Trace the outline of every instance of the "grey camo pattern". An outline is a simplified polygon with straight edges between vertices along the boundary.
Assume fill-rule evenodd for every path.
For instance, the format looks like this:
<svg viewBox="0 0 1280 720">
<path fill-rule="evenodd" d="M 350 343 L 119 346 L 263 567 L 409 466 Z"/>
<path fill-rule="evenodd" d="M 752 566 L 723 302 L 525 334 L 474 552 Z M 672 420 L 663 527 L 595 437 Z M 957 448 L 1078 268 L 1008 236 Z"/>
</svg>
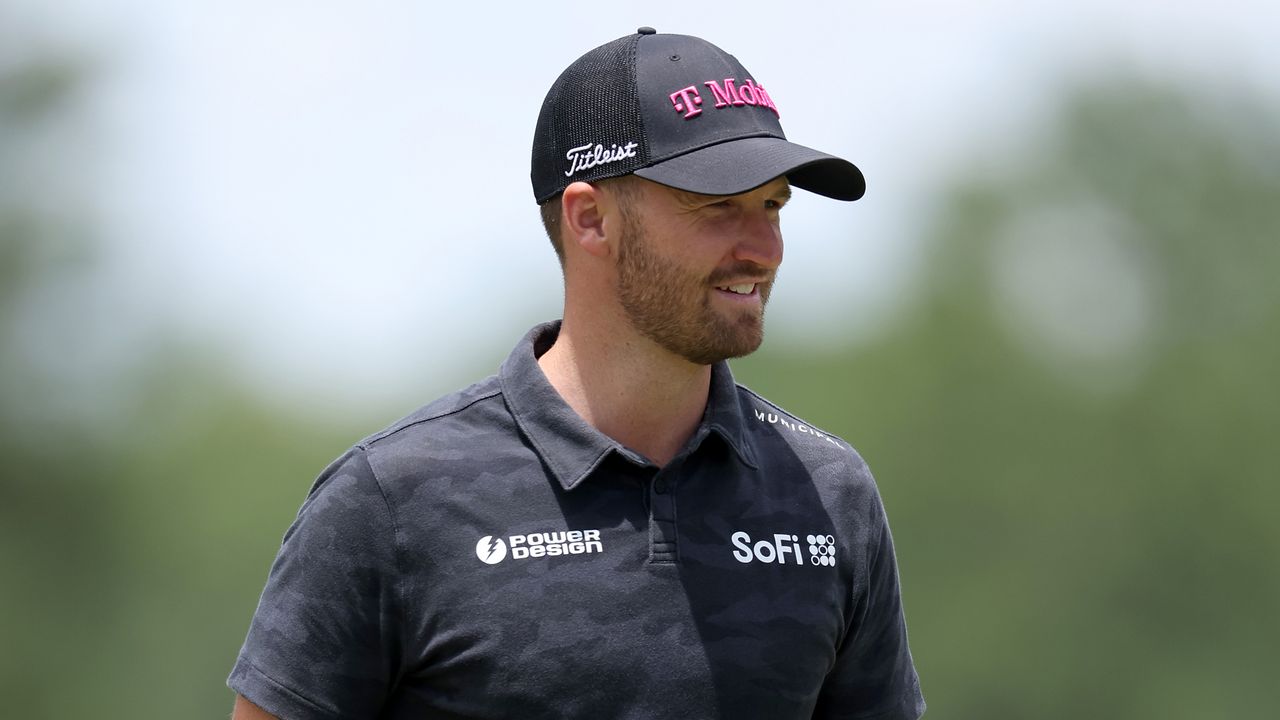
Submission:
<svg viewBox="0 0 1280 720">
<path fill-rule="evenodd" d="M 551 323 L 532 329 L 495 376 L 446 397 L 357 444 L 320 474 L 286 534 L 228 686 L 286 720 L 309 718 L 726 718 L 734 720 L 808 718 L 918 718 L 925 708 L 908 646 L 891 535 L 874 481 L 861 457 L 845 442 L 808 426 L 734 382 L 726 364 L 714 366 L 712 395 L 704 421 L 684 452 L 661 471 L 589 426 L 560 400 L 537 366 L 535 357 L 553 342 L 559 324 Z M 483 562 L 475 550 L 481 537 L 599 529 L 601 552 Z M 832 534 L 834 566 L 810 564 L 805 544 L 802 564 L 736 560 L 730 537 L 739 530 L 760 541 L 778 534 Z"/>
</svg>

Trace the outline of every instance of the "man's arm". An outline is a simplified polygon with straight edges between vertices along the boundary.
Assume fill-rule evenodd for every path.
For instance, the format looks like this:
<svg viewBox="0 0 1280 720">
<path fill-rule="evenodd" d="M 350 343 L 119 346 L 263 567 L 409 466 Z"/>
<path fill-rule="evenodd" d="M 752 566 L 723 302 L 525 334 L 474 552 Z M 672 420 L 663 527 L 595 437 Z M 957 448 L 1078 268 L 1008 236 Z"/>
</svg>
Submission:
<svg viewBox="0 0 1280 720">
<path fill-rule="evenodd" d="M 231 720 L 278 720 L 280 719 L 255 705 L 241 695 L 237 694 Z"/>
<path fill-rule="evenodd" d="M 240 653 L 228 679 L 229 688 L 278 716 L 291 720 L 376 717 L 382 709 L 400 664 L 398 566 L 394 516 L 362 448 L 356 447 L 322 472 L 282 543 Z"/>
<path fill-rule="evenodd" d="M 813 717 L 828 720 L 862 717 L 872 717 L 885 720 L 914 720 L 924 713 L 925 703 L 919 687 L 919 681 L 909 649 L 894 548 L 883 506 L 877 493 L 873 498 L 874 516 L 880 525 L 878 536 L 867 549 L 862 592 L 856 603 L 855 616 L 838 652 L 835 664 L 825 681 Z"/>
</svg>

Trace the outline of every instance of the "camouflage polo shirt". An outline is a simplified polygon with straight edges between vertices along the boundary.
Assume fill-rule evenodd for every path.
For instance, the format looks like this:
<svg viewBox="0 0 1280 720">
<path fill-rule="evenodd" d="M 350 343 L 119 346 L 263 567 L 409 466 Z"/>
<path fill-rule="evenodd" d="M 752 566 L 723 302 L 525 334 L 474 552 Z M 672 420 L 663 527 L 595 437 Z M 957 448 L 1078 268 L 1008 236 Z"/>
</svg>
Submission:
<svg viewBox="0 0 1280 720">
<path fill-rule="evenodd" d="M 907 642 L 893 547 L 882 504 L 867 466 L 849 444 L 796 419 L 733 381 L 727 363 L 716 364 L 705 417 L 683 451 L 661 469 L 593 428 L 563 402 L 535 361 L 555 341 L 557 323 L 532 329 L 494 376 L 430 405 L 357 445 L 322 472 L 287 532 L 228 685 L 251 701 L 286 720 L 376 718 L 483 718 L 684 719 L 917 718 L 925 709 Z"/>
</svg>

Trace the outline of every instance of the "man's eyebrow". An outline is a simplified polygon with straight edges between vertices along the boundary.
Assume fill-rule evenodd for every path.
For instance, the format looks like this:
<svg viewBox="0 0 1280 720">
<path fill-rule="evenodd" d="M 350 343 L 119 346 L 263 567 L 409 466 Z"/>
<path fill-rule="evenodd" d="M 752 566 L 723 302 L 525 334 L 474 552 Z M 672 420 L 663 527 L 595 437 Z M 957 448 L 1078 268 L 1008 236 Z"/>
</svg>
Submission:
<svg viewBox="0 0 1280 720">
<path fill-rule="evenodd" d="M 683 204 L 692 206 L 715 200 L 715 198 L 726 197 L 730 196 L 722 196 L 710 195 L 687 191 L 676 188 L 672 188 L 676 199 Z"/>
<path fill-rule="evenodd" d="M 724 195 L 712 195 L 683 190 L 676 188 L 670 188 L 678 202 L 690 206 L 695 206 L 735 196 L 734 194 Z M 770 199 L 784 203 L 792 198 L 792 190 L 790 184 L 785 184 L 770 195 Z"/>
<path fill-rule="evenodd" d="M 780 208 L 788 203 L 792 196 L 792 191 L 790 185 L 785 185 L 769 195 L 768 199 L 773 202 L 777 203 L 777 207 Z"/>
</svg>

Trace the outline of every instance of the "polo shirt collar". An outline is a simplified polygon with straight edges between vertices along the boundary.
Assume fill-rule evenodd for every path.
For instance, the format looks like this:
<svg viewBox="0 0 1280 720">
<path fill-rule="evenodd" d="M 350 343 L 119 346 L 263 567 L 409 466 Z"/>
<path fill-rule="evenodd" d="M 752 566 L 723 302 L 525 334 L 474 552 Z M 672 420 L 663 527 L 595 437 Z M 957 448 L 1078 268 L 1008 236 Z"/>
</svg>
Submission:
<svg viewBox="0 0 1280 720">
<path fill-rule="evenodd" d="M 707 406 L 699 433 L 705 428 L 719 434 L 728 444 L 745 464 L 753 468 L 758 468 L 754 446 L 747 431 L 745 420 L 755 409 L 745 405 L 744 394 L 740 393 L 727 362 L 721 361 L 712 365 L 709 397 Z"/>
<path fill-rule="evenodd" d="M 567 404 L 546 377 L 537 361 L 538 357 L 552 346 L 560 330 L 560 320 L 537 325 L 525 335 L 501 366 L 499 376 L 503 397 L 519 428 L 564 489 L 571 490 L 588 477 L 612 451 L 637 464 L 646 462 L 641 456 L 591 426 Z M 708 403 L 703 419 L 694 436 L 694 442 L 701 442 L 710 431 L 721 436 L 746 465 L 757 468 L 754 450 L 749 442 L 743 418 L 750 409 L 742 407 L 737 388 L 727 363 L 722 361 L 713 365 Z"/>
</svg>

